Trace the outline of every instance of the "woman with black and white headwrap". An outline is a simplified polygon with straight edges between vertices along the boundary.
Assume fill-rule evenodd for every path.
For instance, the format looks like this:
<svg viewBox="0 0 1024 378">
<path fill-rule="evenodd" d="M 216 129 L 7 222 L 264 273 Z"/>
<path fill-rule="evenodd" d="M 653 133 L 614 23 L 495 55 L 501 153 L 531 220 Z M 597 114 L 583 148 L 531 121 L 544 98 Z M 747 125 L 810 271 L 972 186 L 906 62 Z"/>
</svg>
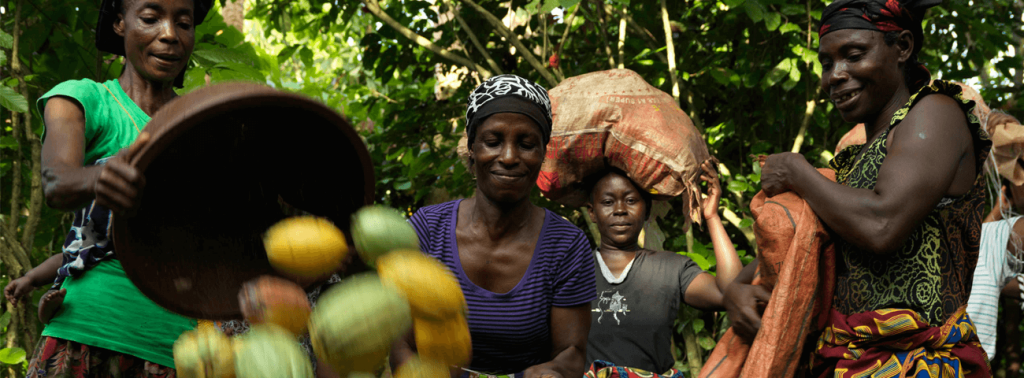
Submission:
<svg viewBox="0 0 1024 378">
<path fill-rule="evenodd" d="M 473 346 L 472 362 L 453 371 L 453 376 L 474 377 L 500 376 L 517 377 L 581 377 L 584 371 L 586 341 L 590 323 L 590 302 L 596 298 L 595 277 L 588 241 L 582 231 L 559 216 L 532 203 L 529 197 L 540 171 L 551 132 L 551 103 L 544 88 L 517 75 L 501 75 L 489 79 L 471 93 L 466 116 L 470 169 L 476 178 L 477 188 L 474 197 L 422 208 L 411 219 L 424 252 L 444 263 L 458 279 L 469 306 L 468 320 Z M 416 351 L 412 340 L 398 341 L 392 353 L 393 368 L 401 365 Z"/>
</svg>

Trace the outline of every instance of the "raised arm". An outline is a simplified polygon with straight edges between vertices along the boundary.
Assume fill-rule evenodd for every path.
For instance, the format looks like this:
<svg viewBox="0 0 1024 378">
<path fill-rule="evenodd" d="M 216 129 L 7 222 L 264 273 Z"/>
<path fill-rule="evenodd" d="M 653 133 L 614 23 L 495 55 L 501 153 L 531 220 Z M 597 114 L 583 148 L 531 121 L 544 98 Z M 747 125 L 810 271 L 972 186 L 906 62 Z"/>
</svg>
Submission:
<svg viewBox="0 0 1024 378">
<path fill-rule="evenodd" d="M 723 291 L 737 276 L 743 267 L 732 242 L 725 229 L 718 212 L 718 207 L 722 192 L 718 175 L 711 160 L 704 162 L 701 167 L 703 171 L 701 179 L 708 183 L 708 193 L 703 205 L 703 213 L 712 242 L 717 264 L 715 281 L 719 290 Z"/>
<path fill-rule="evenodd" d="M 930 95 L 921 100 L 893 132 L 886 159 L 879 172 L 877 182 L 873 189 L 857 189 L 832 182 L 820 174 L 800 154 L 784 153 L 770 156 L 762 171 L 762 188 L 770 196 L 789 190 L 796 191 L 827 225 L 846 241 L 875 254 L 889 254 L 899 249 L 917 226 L 935 207 L 944 196 L 958 196 L 967 193 L 971 188 L 975 179 L 975 162 L 972 139 L 965 116 L 953 99 L 942 95 Z"/>
<path fill-rule="evenodd" d="M 133 145 L 129 149 L 101 166 L 84 166 L 86 120 L 84 111 L 79 103 L 67 97 L 55 96 L 47 100 L 44 112 L 46 135 L 42 148 L 41 158 L 44 193 L 48 205 L 53 208 L 66 211 L 78 209 L 95 199 L 97 203 L 110 209 L 119 214 L 129 211 L 138 205 L 145 182 L 144 178 L 140 172 L 128 164 L 130 158 L 149 142 L 148 134 L 141 134 Z"/>
<path fill-rule="evenodd" d="M 722 193 L 717 174 L 712 161 L 708 160 L 703 163 L 701 167 L 704 173 L 699 177 L 708 184 L 707 196 L 703 202 L 702 215 L 707 223 L 708 231 L 711 237 L 717 264 L 717 272 L 715 276 L 705 273 L 698 275 L 687 287 L 683 297 L 685 303 L 696 308 L 704 310 L 723 310 L 723 294 L 726 288 L 737 276 L 743 268 L 732 242 L 727 233 L 718 213 L 718 205 Z"/>
<path fill-rule="evenodd" d="M 582 377 L 586 368 L 586 345 L 591 323 L 590 303 L 571 307 L 552 307 L 551 316 L 552 350 L 553 357 L 551 361 L 543 364 L 533 366 L 525 370 L 525 378 L 571 378 Z"/>
</svg>

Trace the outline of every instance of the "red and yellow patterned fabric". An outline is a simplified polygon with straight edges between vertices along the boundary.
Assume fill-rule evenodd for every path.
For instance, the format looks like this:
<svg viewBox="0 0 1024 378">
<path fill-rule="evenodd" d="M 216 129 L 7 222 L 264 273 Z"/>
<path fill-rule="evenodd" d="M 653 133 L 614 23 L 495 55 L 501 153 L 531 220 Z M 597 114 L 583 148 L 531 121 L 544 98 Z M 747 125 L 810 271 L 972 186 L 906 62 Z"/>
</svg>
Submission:
<svg viewBox="0 0 1024 378">
<path fill-rule="evenodd" d="M 589 368 L 583 378 L 685 378 L 684 373 L 674 368 L 663 374 L 653 373 L 640 369 L 618 366 L 606 361 L 596 360 Z"/>
<path fill-rule="evenodd" d="M 990 377 L 991 373 L 987 363 L 987 358 L 964 306 L 960 308 L 942 326 L 931 326 L 915 311 L 904 309 L 883 309 L 851 315 L 845 315 L 837 311 L 832 312 L 832 324 L 826 328 L 818 340 L 817 353 L 812 359 L 813 376 L 843 378 L 933 377 L 958 378 Z"/>
</svg>

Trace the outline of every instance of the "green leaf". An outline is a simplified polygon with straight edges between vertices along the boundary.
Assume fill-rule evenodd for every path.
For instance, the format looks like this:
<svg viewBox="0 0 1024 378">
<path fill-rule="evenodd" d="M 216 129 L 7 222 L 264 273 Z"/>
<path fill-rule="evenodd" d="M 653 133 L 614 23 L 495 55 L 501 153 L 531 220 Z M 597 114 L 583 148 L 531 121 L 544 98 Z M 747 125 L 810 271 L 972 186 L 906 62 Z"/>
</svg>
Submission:
<svg viewBox="0 0 1024 378">
<path fill-rule="evenodd" d="M 6 86 L 0 86 L 0 105 L 14 112 L 27 113 L 29 108 L 27 99 L 10 87 Z"/>
<path fill-rule="evenodd" d="M 532 15 L 533 14 L 539 13 L 538 9 L 541 5 L 540 0 L 532 0 L 532 1 L 523 7 L 526 9 L 526 12 Z"/>
<path fill-rule="evenodd" d="M 12 313 L 8 312 L 6 312 L 2 315 L 0 315 L 0 328 L 6 328 L 9 324 L 11 319 Z"/>
<path fill-rule="evenodd" d="M 277 59 L 279 63 L 283 63 L 290 59 L 294 54 L 302 45 L 294 44 L 296 45 L 290 45 L 281 50 L 281 52 L 277 54 Z"/>
<path fill-rule="evenodd" d="M 767 28 L 769 32 L 777 30 L 781 24 L 782 20 L 780 14 L 775 12 L 768 12 L 764 14 L 764 20 Z"/>
<path fill-rule="evenodd" d="M 699 318 L 696 318 L 692 320 L 692 326 L 695 333 L 699 333 L 704 327 L 704 320 Z"/>
<path fill-rule="evenodd" d="M 786 23 L 779 28 L 779 32 L 783 34 L 790 32 L 796 32 L 801 30 L 801 29 L 797 24 L 793 23 Z"/>
<path fill-rule="evenodd" d="M 246 80 L 262 83 L 266 81 L 263 73 L 249 66 L 244 65 L 232 62 L 225 62 L 216 65 L 214 68 L 228 69 L 241 75 L 237 76 Z"/>
<path fill-rule="evenodd" d="M 709 269 L 711 265 L 709 261 L 703 256 L 696 253 L 682 253 L 691 259 L 695 263 L 703 270 Z"/>
<path fill-rule="evenodd" d="M 728 190 L 730 191 L 737 192 L 745 192 L 749 186 L 747 185 L 749 184 L 739 181 L 734 180 L 729 182 L 728 186 Z"/>
<path fill-rule="evenodd" d="M 754 224 L 754 220 L 750 218 L 745 218 L 740 221 L 739 226 L 741 228 L 746 228 L 751 226 Z"/>
<path fill-rule="evenodd" d="M 715 81 L 724 86 L 729 84 L 729 78 L 725 76 L 724 70 L 719 68 L 714 68 L 709 70 L 710 74 L 711 74 Z"/>
<path fill-rule="evenodd" d="M 304 46 L 299 52 L 300 58 L 307 69 L 311 69 L 314 68 L 313 57 L 313 51 L 308 48 L 308 46 Z"/>
<path fill-rule="evenodd" d="M 226 48 L 216 48 L 214 49 L 208 49 L 198 50 L 193 53 L 201 58 L 211 61 L 216 64 L 227 62 L 232 62 L 256 67 L 257 63 L 253 57 L 246 56 L 245 54 Z"/>
<path fill-rule="evenodd" d="M 763 19 L 766 12 L 765 7 L 761 4 L 759 0 L 746 0 L 744 4 L 744 9 L 749 17 L 755 22 L 759 22 Z"/>
<path fill-rule="evenodd" d="M 722 4 L 723 3 L 730 8 L 735 8 L 744 3 L 745 0 L 722 0 Z"/>
<path fill-rule="evenodd" d="M 540 9 L 538 13 L 542 14 L 546 14 L 550 13 L 553 9 L 560 6 L 561 5 L 559 0 L 546 0 L 543 5 Z"/>
<path fill-rule="evenodd" d="M 0 362 L 5 364 L 12 365 L 19 364 L 25 361 L 26 353 L 24 349 L 15 347 L 13 348 L 8 348 L 0 349 Z"/>
<path fill-rule="evenodd" d="M 789 75 L 790 72 L 793 68 L 793 64 L 794 58 L 788 58 L 783 60 L 775 66 L 763 80 L 763 84 L 767 87 L 773 86 L 777 84 Z"/>
<path fill-rule="evenodd" d="M 790 4 L 786 4 L 781 7 L 781 12 L 787 16 L 791 16 L 801 14 L 805 11 L 805 7 L 800 5 Z"/>
<path fill-rule="evenodd" d="M 706 350 L 711 350 L 715 348 L 716 343 L 711 337 L 704 335 L 700 335 L 697 340 L 699 345 Z"/>
<path fill-rule="evenodd" d="M 406 181 L 398 183 L 393 187 L 397 190 L 402 191 L 410 189 L 412 185 L 412 181 Z"/>
<path fill-rule="evenodd" d="M 13 36 L 4 31 L 0 30 L 0 47 L 7 49 L 11 49 L 13 46 Z"/>
<path fill-rule="evenodd" d="M 798 56 L 799 56 L 802 61 L 806 63 L 817 61 L 817 52 L 813 50 L 809 49 L 802 45 L 797 45 L 792 48 L 792 52 Z"/>
<path fill-rule="evenodd" d="M 18 145 L 14 138 L 9 136 L 3 136 L 5 137 L 0 137 L 0 148 L 4 148 L 13 149 Z M 6 312 L 4 316 L 8 316 Z M 5 325 L 0 325 L 1 326 L 7 326 Z"/>
</svg>

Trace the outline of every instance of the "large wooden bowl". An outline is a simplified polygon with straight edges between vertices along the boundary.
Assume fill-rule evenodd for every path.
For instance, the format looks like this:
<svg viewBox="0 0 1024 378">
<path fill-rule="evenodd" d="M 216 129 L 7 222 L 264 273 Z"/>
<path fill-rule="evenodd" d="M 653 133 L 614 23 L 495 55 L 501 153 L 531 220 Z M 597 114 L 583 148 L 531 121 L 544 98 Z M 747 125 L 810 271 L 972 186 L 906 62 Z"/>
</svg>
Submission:
<svg viewBox="0 0 1024 378">
<path fill-rule="evenodd" d="M 209 86 L 172 101 L 155 114 L 143 131 L 151 134 L 152 140 L 131 162 L 144 173 L 147 183 L 139 210 L 134 216 L 114 216 L 115 251 L 130 280 L 150 299 L 169 310 L 192 318 L 217 320 L 241 318 L 237 296 L 242 283 L 260 275 L 272 274 L 261 239 L 267 228 L 284 217 L 283 203 L 313 214 L 327 217 L 348 234 L 350 215 L 364 205 L 372 203 L 374 176 L 369 154 L 361 138 L 341 115 L 314 100 L 255 84 L 232 83 Z"/>
</svg>

